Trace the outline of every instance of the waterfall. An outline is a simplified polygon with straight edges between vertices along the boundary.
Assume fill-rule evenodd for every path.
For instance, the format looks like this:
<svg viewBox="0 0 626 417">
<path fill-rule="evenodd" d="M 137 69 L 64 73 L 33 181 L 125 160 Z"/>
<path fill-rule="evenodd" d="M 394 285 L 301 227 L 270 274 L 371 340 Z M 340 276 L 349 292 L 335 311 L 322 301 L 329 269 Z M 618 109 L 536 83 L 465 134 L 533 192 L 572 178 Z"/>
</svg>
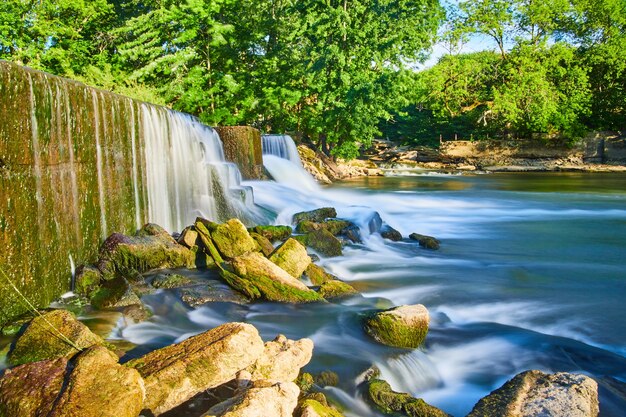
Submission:
<svg viewBox="0 0 626 417">
<path fill-rule="evenodd" d="M 288 135 L 275 135 L 262 135 L 262 149 L 264 155 L 273 155 L 291 161 L 294 165 L 302 166 L 301 160 L 295 144 L 292 138 Z"/>
</svg>

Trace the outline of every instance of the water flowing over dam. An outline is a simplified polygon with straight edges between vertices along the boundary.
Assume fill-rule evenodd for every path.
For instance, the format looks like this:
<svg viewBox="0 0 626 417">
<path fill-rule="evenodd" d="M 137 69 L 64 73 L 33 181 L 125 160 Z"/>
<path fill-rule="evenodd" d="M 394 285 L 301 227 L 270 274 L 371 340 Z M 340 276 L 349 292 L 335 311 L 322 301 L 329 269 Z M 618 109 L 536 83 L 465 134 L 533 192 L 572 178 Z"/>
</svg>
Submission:
<svg viewBox="0 0 626 417">
<path fill-rule="evenodd" d="M 236 216 L 245 218 L 253 203 L 250 188 L 240 186 L 241 177 L 236 166 L 225 161 L 221 142 L 216 132 L 190 116 L 86 86 L 80 83 L 0 61 L 0 225 L 0 266 L 14 283 L 34 305 L 43 306 L 70 288 L 71 272 L 70 257 L 76 265 L 93 259 L 101 241 L 113 232 L 132 232 L 148 221 L 160 224 L 171 232 L 179 231 L 200 215 L 217 221 Z M 5 301 L 0 311 L 0 322 L 28 309 L 3 276 L 0 294 Z"/>
</svg>

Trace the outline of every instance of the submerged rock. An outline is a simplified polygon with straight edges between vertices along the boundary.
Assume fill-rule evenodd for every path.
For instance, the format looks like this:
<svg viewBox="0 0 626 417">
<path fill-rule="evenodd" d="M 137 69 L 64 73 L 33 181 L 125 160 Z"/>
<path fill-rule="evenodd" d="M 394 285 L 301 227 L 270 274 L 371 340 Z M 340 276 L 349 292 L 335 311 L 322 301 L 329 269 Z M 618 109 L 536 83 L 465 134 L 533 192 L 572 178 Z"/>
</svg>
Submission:
<svg viewBox="0 0 626 417">
<path fill-rule="evenodd" d="M 413 417 L 450 417 L 448 414 L 437 408 L 428 404 L 421 399 L 415 398 L 406 393 L 400 393 L 393 391 L 391 387 L 386 381 L 378 379 L 373 379 L 368 382 L 368 397 L 380 410 L 386 413 L 400 413 L 406 416 Z M 490 417 L 500 416 L 497 413 L 489 416 Z"/>
<path fill-rule="evenodd" d="M 207 283 L 207 284 L 184 288 L 180 290 L 180 298 L 185 304 L 193 308 L 203 305 L 210 302 L 228 302 L 238 304 L 246 304 L 250 301 L 239 292 L 235 291 L 225 284 L 215 281 Z"/>
<path fill-rule="evenodd" d="M 164 274 L 158 274 L 152 279 L 151 284 L 154 288 L 161 289 L 169 289 L 187 286 L 195 282 L 191 279 L 182 275 L 174 273 L 168 273 Z"/>
<path fill-rule="evenodd" d="M 539 415 L 549 417 L 595 417 L 599 414 L 598 391 L 597 383 L 592 379 L 584 375 L 565 373 L 546 374 L 536 370 L 531 370 L 519 374 L 507 382 L 501 387 L 479 401 L 467 417 L 489 417 L 493 416 L 510 417 L 534 417 Z"/>
<path fill-rule="evenodd" d="M 239 219 L 233 218 L 222 224 L 217 225 L 214 230 L 210 230 L 210 236 L 220 253 L 224 258 L 231 259 L 256 250 L 256 244 L 248 232 L 244 224 Z"/>
<path fill-rule="evenodd" d="M 388 225 L 384 225 L 380 230 L 380 233 L 383 238 L 394 241 L 400 241 L 403 239 L 401 233 Z"/>
<path fill-rule="evenodd" d="M 337 218 L 337 213 L 334 207 L 324 207 L 313 210 L 304 212 L 299 212 L 293 215 L 292 221 L 294 224 L 298 224 L 303 221 L 308 221 L 320 223 L 327 219 L 332 218 Z"/>
<path fill-rule="evenodd" d="M 129 367 L 137 369 L 145 381 L 146 393 L 144 408 L 149 409 L 154 415 L 158 415 L 178 405 L 204 390 L 215 387 L 234 379 L 238 372 L 254 363 L 264 351 L 264 345 L 256 329 L 251 325 L 243 323 L 228 323 L 178 343 L 155 351 L 126 363 Z"/>
<path fill-rule="evenodd" d="M 359 293 L 356 289 L 349 284 L 342 281 L 336 280 L 330 280 L 332 281 L 327 281 L 321 284 L 318 291 L 321 296 L 327 299 L 348 297 Z"/>
<path fill-rule="evenodd" d="M 76 319 L 73 314 L 65 310 L 53 310 L 35 318 L 31 321 L 22 335 L 15 341 L 13 349 L 9 352 L 7 359 L 10 364 L 16 365 L 61 357 L 72 357 L 80 351 L 75 348 L 84 349 L 97 344 L 102 344 L 103 340 L 92 332 L 83 324 Z"/>
<path fill-rule="evenodd" d="M 409 235 L 410 239 L 418 241 L 420 246 L 429 249 L 436 250 L 440 248 L 440 241 L 432 236 L 423 235 L 415 233 Z"/>
<path fill-rule="evenodd" d="M 268 259 L 290 274 L 293 278 L 299 278 L 305 270 L 311 263 L 311 259 L 308 255 L 304 246 L 296 240 L 291 238 L 286 241 L 273 252 Z"/>
<path fill-rule="evenodd" d="M 270 301 L 291 302 L 302 302 L 323 301 L 322 297 L 269 260 L 258 253 L 254 252 L 232 259 L 232 265 L 235 275 L 244 280 L 256 288 L 261 295 L 266 299 Z"/>
<path fill-rule="evenodd" d="M 330 257 L 341 256 L 342 254 L 342 244 L 333 234 L 326 230 L 320 229 L 303 235 L 295 236 L 294 238 L 304 245 L 314 250 L 324 256 Z"/>
<path fill-rule="evenodd" d="M 264 352 L 254 364 L 247 369 L 251 375 L 250 380 L 260 380 L 260 379 L 284 382 L 293 382 L 298 376 L 300 369 L 308 363 L 311 359 L 314 346 L 312 340 L 306 338 L 295 341 L 288 339 L 283 335 L 279 335 L 272 341 L 265 343 Z"/>
<path fill-rule="evenodd" d="M 273 226 L 269 225 L 258 225 L 251 229 L 250 231 L 258 234 L 266 238 L 271 242 L 280 241 L 287 239 L 292 234 L 293 230 L 290 226 L 282 225 Z"/>
<path fill-rule="evenodd" d="M 228 400 L 213 407 L 201 417 L 292 417 L 297 404 L 300 391 L 296 384 L 292 382 L 277 382 L 260 380 L 252 382 L 248 388 L 238 395 Z"/>
<path fill-rule="evenodd" d="M 416 348 L 423 344 L 428 331 L 429 319 L 428 311 L 425 306 L 418 304 L 416 305 L 406 305 L 397 307 L 377 313 L 368 318 L 365 323 L 365 329 L 367 333 L 380 343 L 390 346 L 404 348 Z"/>
</svg>

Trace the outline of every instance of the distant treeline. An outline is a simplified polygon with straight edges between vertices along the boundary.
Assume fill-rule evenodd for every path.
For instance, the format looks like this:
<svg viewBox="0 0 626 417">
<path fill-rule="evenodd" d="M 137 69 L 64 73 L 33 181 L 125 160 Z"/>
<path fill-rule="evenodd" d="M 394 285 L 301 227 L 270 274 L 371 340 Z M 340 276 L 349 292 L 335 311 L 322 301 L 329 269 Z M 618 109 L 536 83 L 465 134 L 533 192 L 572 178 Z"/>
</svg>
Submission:
<svg viewBox="0 0 626 417">
<path fill-rule="evenodd" d="M 210 125 L 248 124 L 269 132 L 291 132 L 335 155 L 349 157 L 357 154 L 359 143 L 367 144 L 377 135 L 405 142 L 422 143 L 457 134 L 463 138 L 511 135 L 522 137 L 538 134 L 575 138 L 587 129 L 623 129 L 626 80 L 626 0 L 469 0 L 445 11 L 436 0 L 5 0 L 0 3 L 0 58 L 72 78 L 130 96 L 194 114 Z M 456 53 L 467 40 L 478 35 L 493 40 L 496 52 Z M 415 64 L 423 61 L 436 41 L 446 45 L 449 51 L 433 68 L 415 72 Z"/>
</svg>

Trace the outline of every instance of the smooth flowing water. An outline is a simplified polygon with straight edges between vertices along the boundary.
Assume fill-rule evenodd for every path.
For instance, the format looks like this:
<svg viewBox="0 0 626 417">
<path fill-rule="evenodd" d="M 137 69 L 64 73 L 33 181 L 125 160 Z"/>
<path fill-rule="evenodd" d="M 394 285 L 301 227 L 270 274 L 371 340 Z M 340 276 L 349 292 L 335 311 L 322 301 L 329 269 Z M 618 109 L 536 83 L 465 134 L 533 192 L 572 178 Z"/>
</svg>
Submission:
<svg viewBox="0 0 626 417">
<path fill-rule="evenodd" d="M 364 295 L 328 305 L 292 305 L 261 303 L 243 306 L 216 302 L 189 311 L 172 292 L 162 292 L 143 298 L 156 312 L 150 321 L 118 329 L 120 337 L 141 345 L 139 352 L 168 344 L 228 321 L 239 320 L 254 324 L 266 341 L 281 333 L 291 338 L 311 337 L 316 344 L 313 359 L 305 370 L 314 373 L 329 369 L 340 374 L 340 386 L 324 388 L 328 396 L 345 407 L 348 416 L 375 416 L 379 415 L 364 401 L 357 387 L 360 373 L 375 364 L 395 390 L 409 392 L 457 417 L 468 413 L 476 401 L 519 372 L 529 369 L 586 373 L 600 382 L 601 416 L 622 417 L 626 402 L 610 388 L 615 380 L 626 381 L 626 322 L 624 318 L 626 231 L 626 174 L 539 174 L 535 173 L 452 176 L 373 177 L 350 181 L 327 188 L 306 189 L 286 183 L 262 181 L 247 183 L 254 188 L 256 203 L 274 214 L 273 223 L 288 224 L 294 212 L 330 205 L 336 207 L 340 217 L 351 219 L 360 226 L 365 243 L 346 247 L 342 257 L 321 259 L 322 266 L 357 287 Z M 375 343 L 362 332 L 361 319 L 373 309 L 422 302 L 431 312 L 431 327 L 425 348 L 411 351 L 386 347 Z M 370 232 L 376 210 L 384 221 L 407 236 L 412 232 L 434 235 L 443 241 L 440 251 L 421 249 L 415 241 L 389 242 Z M 196 276 L 215 281 L 210 272 L 196 271 Z"/>
</svg>

